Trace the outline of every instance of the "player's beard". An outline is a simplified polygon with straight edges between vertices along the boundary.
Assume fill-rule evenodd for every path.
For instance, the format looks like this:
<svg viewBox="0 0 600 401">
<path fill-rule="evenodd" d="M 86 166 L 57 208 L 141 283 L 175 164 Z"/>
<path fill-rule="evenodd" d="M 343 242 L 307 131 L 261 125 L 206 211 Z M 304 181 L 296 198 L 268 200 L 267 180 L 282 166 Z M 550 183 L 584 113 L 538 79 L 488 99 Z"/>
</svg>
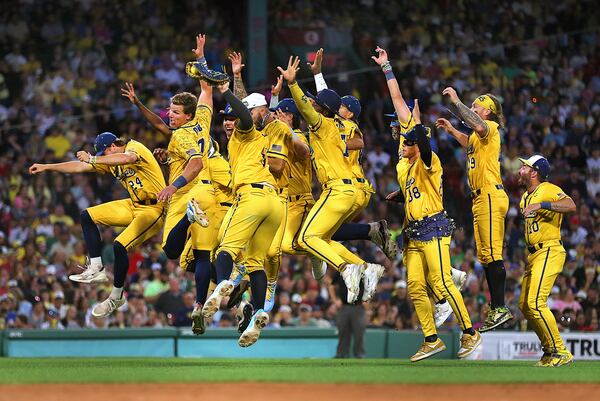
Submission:
<svg viewBox="0 0 600 401">
<path fill-rule="evenodd" d="M 518 180 L 518 184 L 524 188 L 529 188 L 531 184 L 531 180 L 530 177 L 520 174 L 519 173 Z"/>
</svg>

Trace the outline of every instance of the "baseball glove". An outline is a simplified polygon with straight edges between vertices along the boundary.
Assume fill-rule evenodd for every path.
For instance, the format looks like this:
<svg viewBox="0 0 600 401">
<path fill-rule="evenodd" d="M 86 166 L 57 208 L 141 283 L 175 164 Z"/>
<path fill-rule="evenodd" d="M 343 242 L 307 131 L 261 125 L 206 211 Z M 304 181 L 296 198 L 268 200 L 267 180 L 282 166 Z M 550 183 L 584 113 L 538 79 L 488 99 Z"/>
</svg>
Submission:
<svg viewBox="0 0 600 401">
<path fill-rule="evenodd" d="M 194 62 L 188 62 L 186 65 L 186 72 L 188 76 L 202 80 L 206 81 L 208 83 L 213 86 L 220 85 L 230 80 L 227 74 L 209 69 L 206 64 L 196 61 Z"/>
</svg>

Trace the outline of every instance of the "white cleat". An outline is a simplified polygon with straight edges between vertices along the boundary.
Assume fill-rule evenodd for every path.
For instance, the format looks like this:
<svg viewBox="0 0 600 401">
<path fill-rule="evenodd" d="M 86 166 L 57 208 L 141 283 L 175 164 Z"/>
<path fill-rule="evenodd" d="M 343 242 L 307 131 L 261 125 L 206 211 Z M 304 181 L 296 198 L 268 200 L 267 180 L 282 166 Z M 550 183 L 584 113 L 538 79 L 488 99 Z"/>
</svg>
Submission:
<svg viewBox="0 0 600 401">
<path fill-rule="evenodd" d="M 114 299 L 109 297 L 94 307 L 91 314 L 95 317 L 101 318 L 106 317 L 113 313 L 116 310 L 125 304 L 125 297 L 121 297 L 120 299 Z"/>
<path fill-rule="evenodd" d="M 230 280 L 224 280 L 218 284 L 215 288 L 213 292 L 210 296 L 206 301 L 202 309 L 202 313 L 205 319 L 211 319 L 218 310 L 219 310 L 221 302 L 224 297 L 229 296 L 232 292 L 234 288 L 233 282 Z"/>
<path fill-rule="evenodd" d="M 381 278 L 385 271 L 384 267 L 380 265 L 367 263 L 367 266 L 364 271 L 364 275 L 363 279 L 364 285 L 364 290 L 362 298 L 362 301 L 366 302 L 370 301 L 375 293 L 379 279 Z"/>
<path fill-rule="evenodd" d="M 347 264 L 345 268 L 341 273 L 343 279 L 348 291 L 347 298 L 347 302 L 352 305 L 357 299 L 360 288 L 360 282 L 363 275 L 364 269 L 364 265 Z"/>
<path fill-rule="evenodd" d="M 435 326 L 440 327 L 448 318 L 453 312 L 453 311 L 448 301 L 447 301 L 442 304 L 435 304 L 434 315 Z"/>
<path fill-rule="evenodd" d="M 327 267 L 327 263 L 323 261 L 317 257 L 313 255 L 310 257 L 312 264 L 312 273 L 315 280 L 320 281 L 322 280 L 326 273 Z"/>
<path fill-rule="evenodd" d="M 76 282 L 91 284 L 98 284 L 107 283 L 109 280 L 103 267 L 100 267 L 100 270 L 91 267 L 88 260 L 85 266 L 77 266 L 82 269 L 83 269 L 83 273 L 77 274 L 69 275 L 69 279 Z"/>
<path fill-rule="evenodd" d="M 466 281 L 467 277 L 467 273 L 452 267 L 451 270 L 451 274 L 454 284 L 459 291 L 461 291 Z"/>
<path fill-rule="evenodd" d="M 244 331 L 240 337 L 238 343 L 240 347 L 248 347 L 256 343 L 259 337 L 262 330 L 266 327 L 269 322 L 269 316 L 263 309 L 259 309 L 253 316 L 248 326 Z"/>
<path fill-rule="evenodd" d="M 190 223 L 196 222 L 203 227 L 208 227 L 209 223 L 208 217 L 204 211 L 200 208 L 199 203 L 192 198 L 188 203 L 186 211 L 186 215 Z"/>
</svg>

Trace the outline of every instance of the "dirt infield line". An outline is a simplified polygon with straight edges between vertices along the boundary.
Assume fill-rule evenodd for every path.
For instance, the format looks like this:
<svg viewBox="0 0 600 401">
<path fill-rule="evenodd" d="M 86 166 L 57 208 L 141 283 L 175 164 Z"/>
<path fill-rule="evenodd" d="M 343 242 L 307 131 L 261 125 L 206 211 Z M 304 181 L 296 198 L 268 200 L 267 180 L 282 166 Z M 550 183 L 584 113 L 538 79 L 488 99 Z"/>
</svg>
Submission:
<svg viewBox="0 0 600 401">
<path fill-rule="evenodd" d="M 470 398 L 480 401 L 534 400 L 555 401 L 586 399 L 593 399 L 600 394 L 600 384 L 525 384 L 503 385 L 468 384 L 444 385 L 374 384 L 319 384 L 297 383 L 250 383 L 199 383 L 177 384 L 172 383 L 130 384 L 54 384 L 0 385 L 0 401 L 28 401 L 32 400 L 55 401 L 129 401 L 137 400 L 152 401 L 197 401 L 203 399 L 246 401 L 272 399 L 270 400 L 305 401 L 317 396 L 320 401 L 327 400 L 351 401 L 356 400 L 400 400 L 407 401 L 428 400 L 463 401 Z"/>
</svg>

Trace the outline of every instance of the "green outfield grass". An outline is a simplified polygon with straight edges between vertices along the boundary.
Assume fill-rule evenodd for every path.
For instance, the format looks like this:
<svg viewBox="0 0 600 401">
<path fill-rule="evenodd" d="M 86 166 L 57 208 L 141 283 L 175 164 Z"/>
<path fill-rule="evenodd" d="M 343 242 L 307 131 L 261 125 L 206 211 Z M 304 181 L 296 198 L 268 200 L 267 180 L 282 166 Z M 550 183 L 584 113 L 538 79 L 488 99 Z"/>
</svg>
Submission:
<svg viewBox="0 0 600 401">
<path fill-rule="evenodd" d="M 600 362 L 577 362 L 573 365 L 559 368 L 534 368 L 532 362 L 492 361 L 428 360 L 413 364 L 407 361 L 386 359 L 354 360 L 309 359 L 299 360 L 263 359 L 259 360 L 241 359 L 222 359 L 94 358 L 86 359 L 76 358 L 26 359 L 0 358 L 0 383 L 107 383 L 130 382 L 221 382 L 248 381 L 340 383 L 479 383 L 600 382 Z"/>
</svg>

